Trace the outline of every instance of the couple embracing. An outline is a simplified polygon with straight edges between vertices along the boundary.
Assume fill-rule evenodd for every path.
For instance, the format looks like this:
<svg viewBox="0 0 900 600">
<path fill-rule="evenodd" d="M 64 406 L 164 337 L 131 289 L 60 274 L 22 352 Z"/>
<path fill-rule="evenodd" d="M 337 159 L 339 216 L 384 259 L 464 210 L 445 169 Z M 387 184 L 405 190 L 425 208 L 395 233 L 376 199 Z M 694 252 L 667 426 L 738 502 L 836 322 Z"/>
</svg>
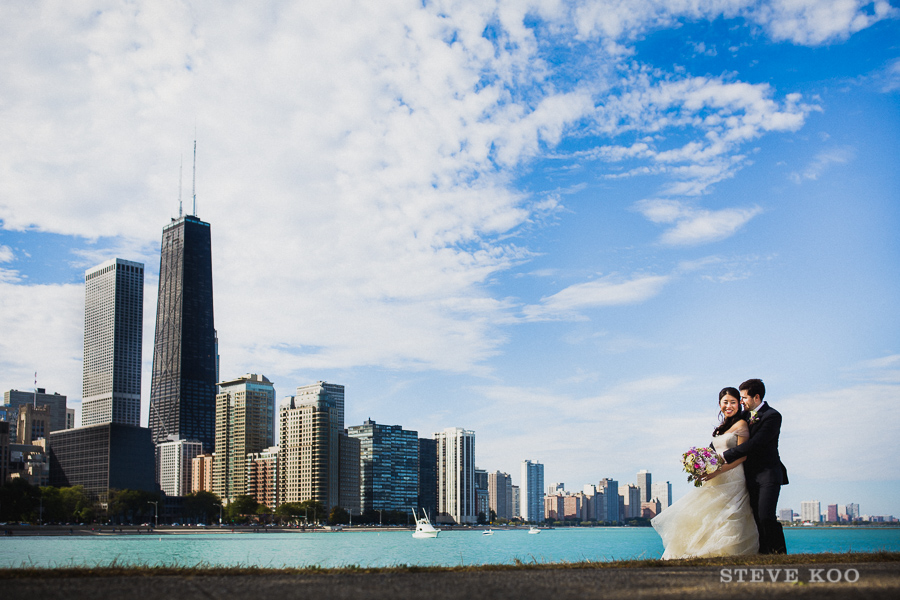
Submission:
<svg viewBox="0 0 900 600">
<path fill-rule="evenodd" d="M 765 387 L 761 379 L 751 379 L 741 384 L 739 389 L 726 387 L 718 394 L 722 422 L 713 432 L 712 448 L 725 459 L 716 471 L 704 477 L 703 485 L 693 489 L 681 499 L 652 519 L 652 524 L 661 537 L 665 548 L 662 559 L 757 554 L 785 554 L 786 546 L 782 528 L 776 517 L 776 508 L 781 486 L 788 484 L 787 472 L 779 458 L 778 443 L 782 418 L 780 414 L 765 402 Z"/>
</svg>

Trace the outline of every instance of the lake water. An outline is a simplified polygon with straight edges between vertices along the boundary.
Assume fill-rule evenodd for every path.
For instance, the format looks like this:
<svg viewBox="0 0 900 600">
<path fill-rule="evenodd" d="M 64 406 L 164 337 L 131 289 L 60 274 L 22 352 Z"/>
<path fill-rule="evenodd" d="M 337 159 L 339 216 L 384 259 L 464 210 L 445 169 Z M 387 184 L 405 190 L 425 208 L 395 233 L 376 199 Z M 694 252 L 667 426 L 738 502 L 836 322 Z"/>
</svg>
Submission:
<svg viewBox="0 0 900 600">
<path fill-rule="evenodd" d="M 46 567 L 121 565 L 125 564 L 179 566 L 339 567 L 355 565 L 365 567 L 409 565 L 449 566 L 491 564 L 511 564 L 516 561 L 546 563 L 559 562 L 602 561 L 661 557 L 663 549 L 660 539 L 652 528 L 580 528 L 545 530 L 533 536 L 525 530 L 496 530 L 493 536 L 482 535 L 479 531 L 443 531 L 437 539 L 414 540 L 409 531 L 310 533 L 236 533 L 164 535 L 51 536 L 22 536 L 0 537 L 0 568 L 27 566 Z M 784 531 L 791 554 L 882 550 L 900 551 L 900 528 L 791 528 Z"/>
</svg>

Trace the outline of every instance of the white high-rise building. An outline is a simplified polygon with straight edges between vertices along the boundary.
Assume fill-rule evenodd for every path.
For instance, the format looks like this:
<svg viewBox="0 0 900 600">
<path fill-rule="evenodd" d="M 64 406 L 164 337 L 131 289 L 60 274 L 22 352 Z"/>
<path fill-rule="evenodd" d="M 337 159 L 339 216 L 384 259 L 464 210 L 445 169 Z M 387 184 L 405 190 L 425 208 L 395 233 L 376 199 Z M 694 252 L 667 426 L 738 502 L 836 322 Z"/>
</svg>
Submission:
<svg viewBox="0 0 900 600">
<path fill-rule="evenodd" d="M 451 427 L 435 433 L 434 438 L 437 442 L 438 520 L 449 518 L 459 524 L 471 524 L 477 521 L 475 473 L 475 435 L 473 431 Z"/>
<path fill-rule="evenodd" d="M 526 521 L 537 522 L 544 522 L 544 465 L 536 461 L 524 460 L 521 464 L 521 478 L 520 485 L 522 518 Z"/>
<path fill-rule="evenodd" d="M 116 258 L 101 264 L 85 272 L 85 298 L 82 425 L 87 426 L 110 423 L 140 426 L 140 405 L 144 271 L 144 264 Z"/>
<path fill-rule="evenodd" d="M 157 471 L 159 475 L 160 488 L 168 496 L 184 496 L 191 493 L 193 485 L 192 478 L 192 460 L 203 452 L 202 444 L 198 441 L 192 441 L 177 439 L 156 444 Z"/>
<path fill-rule="evenodd" d="M 821 519 L 821 509 L 819 501 L 801 501 L 801 521 L 808 522 L 818 523 Z"/>
<path fill-rule="evenodd" d="M 652 474 L 646 470 L 642 470 L 637 473 L 636 481 L 637 479 L 637 486 L 640 490 L 640 502 L 649 502 L 652 498 Z"/>
<path fill-rule="evenodd" d="M 652 493 L 651 498 L 658 499 L 662 510 L 672 505 L 672 487 L 670 482 L 652 483 Z"/>
</svg>

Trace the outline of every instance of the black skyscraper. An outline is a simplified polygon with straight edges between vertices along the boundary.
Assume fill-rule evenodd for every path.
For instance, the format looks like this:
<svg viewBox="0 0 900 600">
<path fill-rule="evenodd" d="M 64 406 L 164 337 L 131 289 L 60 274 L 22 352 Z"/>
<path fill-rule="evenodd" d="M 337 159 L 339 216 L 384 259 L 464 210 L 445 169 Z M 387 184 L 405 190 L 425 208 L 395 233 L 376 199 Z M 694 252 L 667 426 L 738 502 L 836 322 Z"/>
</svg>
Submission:
<svg viewBox="0 0 900 600">
<path fill-rule="evenodd" d="M 214 444 L 217 371 L 216 338 L 214 326 L 210 225 L 191 215 L 173 221 L 163 229 L 153 366 L 151 386 L 149 422 L 154 443 L 164 441 L 171 435 L 202 442 L 206 451 L 212 451 Z"/>
</svg>

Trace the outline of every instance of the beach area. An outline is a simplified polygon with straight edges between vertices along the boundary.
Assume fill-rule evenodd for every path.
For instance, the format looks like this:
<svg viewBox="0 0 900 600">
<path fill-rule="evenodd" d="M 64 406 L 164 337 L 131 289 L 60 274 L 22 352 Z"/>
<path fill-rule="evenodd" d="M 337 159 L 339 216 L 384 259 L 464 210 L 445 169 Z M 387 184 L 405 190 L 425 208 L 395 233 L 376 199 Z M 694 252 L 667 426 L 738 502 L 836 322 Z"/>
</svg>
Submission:
<svg viewBox="0 0 900 600">
<path fill-rule="evenodd" d="M 900 553 L 883 552 L 811 555 L 764 556 L 668 561 L 653 560 L 594 563 L 463 567 L 356 569 L 163 568 L 121 567 L 50 569 L 0 569 L 4 598 L 11 600 L 41 598 L 45 599 L 86 600 L 100 597 L 189 599 L 204 598 L 265 598 L 269 600 L 303 598 L 332 598 L 366 600 L 394 598 L 446 600 L 479 597 L 496 599 L 641 598 L 687 598 L 698 600 L 735 596 L 745 599 L 768 598 L 900 598 Z"/>
</svg>

